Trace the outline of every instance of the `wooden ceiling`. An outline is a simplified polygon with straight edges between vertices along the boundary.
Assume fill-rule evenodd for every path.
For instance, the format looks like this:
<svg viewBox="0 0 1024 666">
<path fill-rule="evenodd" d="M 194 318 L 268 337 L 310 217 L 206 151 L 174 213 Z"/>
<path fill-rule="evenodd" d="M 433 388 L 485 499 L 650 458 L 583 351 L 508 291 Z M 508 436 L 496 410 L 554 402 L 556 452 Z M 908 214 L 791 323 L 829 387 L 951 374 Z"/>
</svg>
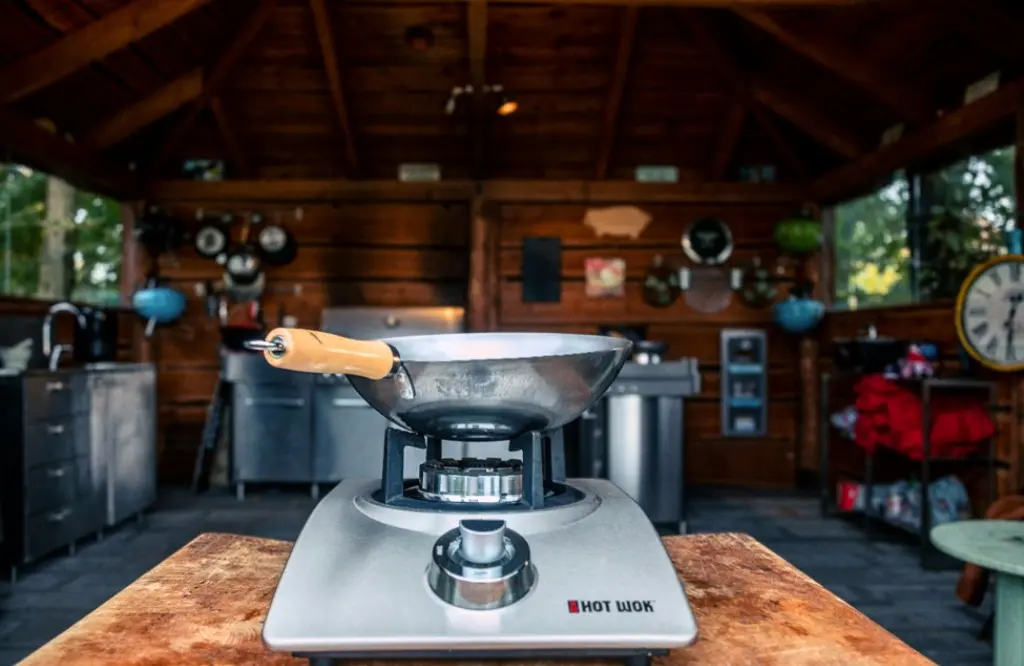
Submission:
<svg viewBox="0 0 1024 666">
<path fill-rule="evenodd" d="M 809 180 L 875 148 L 885 128 L 901 122 L 912 128 L 961 103 L 965 85 L 995 70 L 1014 79 L 1024 63 L 1024 9 L 994 0 L 668 0 L 628 6 L 608 0 L 538 4 L 514 0 L 385 1 L 287 0 L 5 0 L 0 11 L 0 118 L 46 119 L 83 148 L 150 177 L 177 177 L 184 158 L 225 157 L 232 178 L 395 178 L 399 163 L 439 163 L 445 178 L 632 179 L 636 165 L 676 165 L 686 181 L 735 181 L 740 166 L 775 164 L 780 180 Z M 444 111 L 453 87 L 502 85 L 519 103 L 514 115 L 498 116 L 496 95 L 462 95 L 451 116 Z M 426 37 L 427 48 L 416 48 L 410 33 Z"/>
</svg>

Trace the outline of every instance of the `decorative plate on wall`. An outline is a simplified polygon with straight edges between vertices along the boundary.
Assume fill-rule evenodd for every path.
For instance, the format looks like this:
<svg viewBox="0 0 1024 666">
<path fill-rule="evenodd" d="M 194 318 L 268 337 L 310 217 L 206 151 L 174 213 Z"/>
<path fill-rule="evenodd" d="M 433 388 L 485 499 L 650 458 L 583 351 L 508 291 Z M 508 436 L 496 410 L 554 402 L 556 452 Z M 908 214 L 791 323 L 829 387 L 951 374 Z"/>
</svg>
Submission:
<svg viewBox="0 0 1024 666">
<path fill-rule="evenodd" d="M 692 223 L 682 236 L 681 245 L 688 258 L 695 263 L 705 265 L 716 265 L 724 263 L 731 256 L 733 249 L 733 241 L 730 229 L 723 221 L 715 218 L 702 218 Z"/>
</svg>

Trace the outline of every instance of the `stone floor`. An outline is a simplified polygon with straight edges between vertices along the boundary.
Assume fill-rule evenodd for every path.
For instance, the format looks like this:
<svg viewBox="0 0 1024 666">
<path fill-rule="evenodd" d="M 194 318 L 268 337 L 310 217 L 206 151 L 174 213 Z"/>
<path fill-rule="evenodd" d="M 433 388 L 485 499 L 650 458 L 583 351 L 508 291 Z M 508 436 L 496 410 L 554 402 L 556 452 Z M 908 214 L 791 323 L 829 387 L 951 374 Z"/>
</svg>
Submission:
<svg viewBox="0 0 1024 666">
<path fill-rule="evenodd" d="M 992 663 L 991 645 L 976 638 L 991 602 L 979 610 L 966 608 L 953 594 L 957 571 L 927 572 L 920 568 L 915 548 L 883 540 L 868 541 L 858 527 L 838 519 L 822 519 L 812 498 L 789 496 L 754 496 L 716 493 L 691 500 L 690 529 L 695 532 L 737 531 L 751 534 L 846 601 L 941 665 L 962 666 Z M 196 536 L 209 531 L 233 532 L 290 540 L 296 537 L 313 502 L 299 493 L 253 492 L 243 504 L 226 495 L 211 495 L 195 498 L 181 491 L 165 491 L 159 505 L 141 524 L 130 523 L 107 535 L 102 542 L 82 545 L 74 557 L 59 555 L 21 572 L 17 584 L 0 583 L 0 664 L 13 664 L 56 635 Z"/>
</svg>

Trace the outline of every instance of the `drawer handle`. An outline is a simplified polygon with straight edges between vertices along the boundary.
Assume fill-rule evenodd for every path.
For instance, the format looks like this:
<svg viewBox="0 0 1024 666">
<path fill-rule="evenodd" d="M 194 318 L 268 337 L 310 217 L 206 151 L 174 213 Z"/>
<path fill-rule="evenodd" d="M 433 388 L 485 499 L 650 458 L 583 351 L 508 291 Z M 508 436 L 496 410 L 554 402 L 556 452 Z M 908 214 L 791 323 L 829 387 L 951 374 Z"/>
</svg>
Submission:
<svg viewBox="0 0 1024 666">
<path fill-rule="evenodd" d="M 63 434 L 65 429 L 63 425 L 51 425 L 46 428 L 49 435 L 58 435 Z"/>
<path fill-rule="evenodd" d="M 246 406 L 271 406 L 295 408 L 302 408 L 305 404 L 305 399 L 271 398 L 246 398 L 244 402 Z"/>
<path fill-rule="evenodd" d="M 61 522 L 65 520 L 71 513 L 71 508 L 65 508 L 59 511 L 52 512 L 47 515 L 47 520 L 50 522 Z"/>
<path fill-rule="evenodd" d="M 369 404 L 360 398 L 334 398 L 332 401 L 332 405 L 336 407 L 347 408 L 358 408 L 369 407 Z"/>
<path fill-rule="evenodd" d="M 51 468 L 46 470 L 46 473 L 49 478 L 60 478 L 65 476 L 66 472 L 65 468 Z"/>
<path fill-rule="evenodd" d="M 65 383 L 61 381 L 48 381 L 45 385 L 45 390 L 48 392 L 58 392 L 64 390 L 66 387 Z"/>
</svg>

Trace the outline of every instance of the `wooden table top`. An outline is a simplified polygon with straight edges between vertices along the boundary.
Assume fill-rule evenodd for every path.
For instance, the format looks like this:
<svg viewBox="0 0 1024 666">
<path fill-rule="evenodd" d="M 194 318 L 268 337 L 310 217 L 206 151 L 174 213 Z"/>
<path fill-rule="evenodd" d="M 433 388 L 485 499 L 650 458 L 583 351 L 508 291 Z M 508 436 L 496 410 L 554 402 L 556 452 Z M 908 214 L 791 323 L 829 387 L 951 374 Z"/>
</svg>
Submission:
<svg viewBox="0 0 1024 666">
<path fill-rule="evenodd" d="M 22 662 L 25 666 L 114 664 L 162 666 L 303 664 L 300 660 L 267 651 L 260 638 L 262 623 L 292 543 L 227 534 L 203 534 Z M 682 666 L 690 664 L 796 666 L 922 665 L 931 662 L 747 535 L 705 534 L 665 538 L 666 547 L 685 585 L 701 634 L 695 645 L 656 659 L 658 666 Z"/>
</svg>

